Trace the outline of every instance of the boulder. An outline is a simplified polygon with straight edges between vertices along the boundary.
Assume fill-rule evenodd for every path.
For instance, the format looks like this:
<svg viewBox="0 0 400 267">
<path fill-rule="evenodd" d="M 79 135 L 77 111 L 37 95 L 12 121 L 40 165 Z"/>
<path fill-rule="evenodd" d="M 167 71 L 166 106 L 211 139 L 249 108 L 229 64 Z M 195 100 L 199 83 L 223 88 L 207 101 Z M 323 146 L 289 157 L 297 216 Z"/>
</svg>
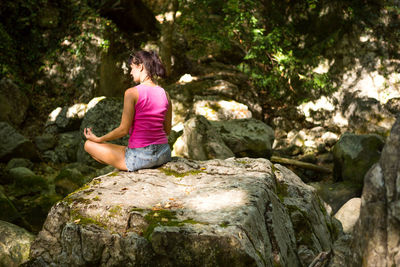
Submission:
<svg viewBox="0 0 400 267">
<path fill-rule="evenodd" d="M 351 233 L 358 219 L 360 214 L 361 198 L 352 198 L 343 205 L 334 216 L 335 218 L 341 222 L 343 228 L 343 232 L 346 233 Z"/>
<path fill-rule="evenodd" d="M 30 247 L 34 239 L 34 235 L 22 228 L 12 224 L 4 221 L 0 221 L 0 266 L 4 266 L 15 267 L 20 265 L 28 260 Z"/>
<path fill-rule="evenodd" d="M 9 79 L 4 78 L 0 80 L 0 121 L 4 121 L 10 123 L 11 125 L 18 126 L 25 120 L 26 112 L 29 106 L 29 100 L 27 96 Z"/>
<path fill-rule="evenodd" d="M 19 195 L 17 196 L 39 193 L 48 189 L 48 185 L 45 179 L 41 176 L 37 175 L 29 169 L 25 167 L 15 167 L 17 168 L 10 169 L 9 172 L 10 179 L 13 181 L 14 194 Z"/>
<path fill-rule="evenodd" d="M 224 159 L 234 156 L 234 153 L 227 147 L 218 131 L 205 117 L 199 115 L 187 121 L 184 126 L 183 134 L 178 138 L 173 147 L 173 155 L 181 156 L 192 159 L 200 160 L 215 159 L 215 158 Z"/>
<path fill-rule="evenodd" d="M 210 122 L 218 131 L 221 135 L 224 142 L 237 157 L 258 157 L 269 158 L 272 153 L 272 145 L 274 141 L 274 130 L 266 124 L 261 121 L 254 119 L 235 119 L 237 120 L 219 121 L 214 121 Z"/>
<path fill-rule="evenodd" d="M 351 246 L 352 256 L 348 261 L 350 266 L 400 266 L 400 203 L 399 199 L 400 193 L 399 181 L 400 165 L 400 118 L 397 118 L 396 122 L 393 127 L 384 147 L 379 161 L 371 167 L 365 177 L 363 192 L 361 198 L 361 202 L 360 217 L 354 228 L 354 237 Z"/>
<path fill-rule="evenodd" d="M 68 132 L 59 134 L 58 141 L 56 146 L 54 150 L 56 155 L 59 162 L 65 163 L 76 162 L 77 160 L 77 154 L 78 148 L 82 140 L 81 137 L 81 133 L 78 131 L 74 131 L 72 132 Z"/>
<path fill-rule="evenodd" d="M 87 109 L 87 104 L 79 103 L 78 103 L 68 107 L 63 107 L 62 109 L 56 118 L 55 123 L 57 126 L 60 132 L 79 130 L 82 121 Z"/>
<path fill-rule="evenodd" d="M 6 166 L 6 170 L 8 171 L 13 168 L 21 167 L 25 167 L 29 169 L 33 167 L 34 166 L 32 162 L 30 160 L 23 158 L 13 158 L 8 162 Z"/>
<path fill-rule="evenodd" d="M 20 218 L 20 215 L 17 210 L 13 204 L 9 199 L 4 193 L 2 189 L 0 189 L 0 209 L 1 211 L 0 216 L 0 220 L 4 221 L 13 222 L 14 222 Z"/>
<path fill-rule="evenodd" d="M 349 130 L 358 134 L 375 133 L 386 136 L 388 133 L 395 120 L 395 116 L 384 108 L 384 106 L 376 99 L 371 97 L 361 96 L 356 93 L 346 92 L 342 102 L 340 108 L 343 112 L 344 117 L 348 120 L 348 128 Z"/>
<path fill-rule="evenodd" d="M 57 140 L 55 135 L 46 133 L 48 134 L 39 135 L 34 138 L 34 141 L 38 150 L 43 151 L 49 150 L 53 148 L 56 144 Z"/>
<path fill-rule="evenodd" d="M 330 251 L 337 232 L 330 216 L 326 212 L 322 202 L 312 188 L 303 183 L 297 176 L 283 166 L 273 165 L 266 159 L 234 158 L 223 160 L 193 161 L 176 158 L 172 161 L 156 169 L 146 169 L 135 172 L 115 172 L 95 178 L 87 185 L 53 206 L 39 234 L 31 247 L 29 264 L 33 266 L 61 265 L 70 266 L 278 266 L 308 266 L 316 255 L 324 251 Z"/>
<path fill-rule="evenodd" d="M 61 170 L 57 176 L 54 181 L 55 183 L 55 191 L 59 194 L 63 196 L 65 196 L 72 192 L 76 190 L 80 187 L 86 182 L 85 178 L 81 172 L 76 168 L 70 167 L 66 167 Z"/>
<path fill-rule="evenodd" d="M 213 96 L 201 97 L 195 96 L 193 106 L 193 111 L 195 115 L 201 115 L 205 117 L 211 121 L 228 120 L 233 119 L 244 119 L 253 117 L 251 113 L 246 105 L 239 103 L 233 100 L 222 98 L 219 96 Z"/>
<path fill-rule="evenodd" d="M 38 155 L 34 145 L 32 142 L 23 136 L 15 129 L 6 122 L 0 122 L 0 161 L 7 161 L 13 158 L 25 158 L 34 160 L 38 158 Z"/>
<path fill-rule="evenodd" d="M 389 99 L 385 105 L 385 108 L 389 111 L 394 115 L 398 116 L 400 112 L 400 97 L 397 97 Z"/>
<path fill-rule="evenodd" d="M 379 160 L 384 143 L 384 140 L 381 136 L 373 134 L 367 135 L 359 135 L 348 133 L 344 133 L 340 138 L 333 148 L 334 162 L 334 167 L 333 174 L 336 181 L 344 180 L 345 181 L 351 181 L 363 185 L 364 176 L 370 167 Z"/>
<path fill-rule="evenodd" d="M 348 181 L 342 182 L 333 182 L 322 181 L 318 182 L 313 182 L 308 184 L 315 188 L 318 194 L 331 208 L 333 213 L 335 213 L 348 201 L 353 198 L 357 198 L 361 196 L 362 190 L 362 184 L 356 183 L 346 182 Z"/>
</svg>

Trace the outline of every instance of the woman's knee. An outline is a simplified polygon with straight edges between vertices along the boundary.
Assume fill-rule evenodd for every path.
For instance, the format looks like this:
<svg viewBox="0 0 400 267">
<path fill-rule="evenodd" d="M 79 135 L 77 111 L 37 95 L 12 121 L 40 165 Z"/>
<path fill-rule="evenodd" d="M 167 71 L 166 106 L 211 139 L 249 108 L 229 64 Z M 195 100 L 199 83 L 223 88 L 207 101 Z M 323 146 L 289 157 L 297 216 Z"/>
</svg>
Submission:
<svg viewBox="0 0 400 267">
<path fill-rule="evenodd" d="M 84 144 L 84 150 L 89 153 L 92 151 L 94 146 L 95 146 L 95 142 L 88 140 L 86 140 Z"/>
</svg>

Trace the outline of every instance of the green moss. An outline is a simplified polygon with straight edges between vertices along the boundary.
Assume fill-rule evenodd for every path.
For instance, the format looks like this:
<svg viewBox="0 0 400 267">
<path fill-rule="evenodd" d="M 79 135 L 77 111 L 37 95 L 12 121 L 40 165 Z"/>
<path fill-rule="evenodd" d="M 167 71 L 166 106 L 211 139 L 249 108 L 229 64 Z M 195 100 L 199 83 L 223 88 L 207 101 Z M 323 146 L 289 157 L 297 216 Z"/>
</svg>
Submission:
<svg viewBox="0 0 400 267">
<path fill-rule="evenodd" d="M 165 174 L 165 175 L 178 177 L 180 178 L 189 175 L 195 175 L 204 171 L 200 170 L 193 170 L 181 173 L 176 171 L 169 168 L 159 168 L 159 170 Z"/>
<path fill-rule="evenodd" d="M 167 210 L 157 210 L 153 211 L 153 210 L 149 212 L 143 217 L 148 224 L 147 228 L 143 230 L 143 236 L 150 241 L 151 240 L 151 236 L 156 226 L 182 226 L 185 224 L 206 224 L 208 223 L 198 222 L 192 219 L 189 219 L 181 221 L 177 220 L 176 213 L 175 211 Z"/>
<path fill-rule="evenodd" d="M 76 224 L 83 225 L 88 225 L 93 224 L 99 226 L 103 228 L 106 228 L 106 225 L 92 218 L 86 217 L 81 214 L 77 211 L 75 210 L 71 210 L 70 214 L 71 218 Z"/>
<path fill-rule="evenodd" d="M 219 225 L 220 227 L 225 228 L 228 226 L 229 226 L 229 222 L 225 221 L 220 224 Z"/>
<path fill-rule="evenodd" d="M 249 164 L 250 162 L 249 161 L 236 159 L 236 162 L 242 164 Z"/>
<path fill-rule="evenodd" d="M 114 172 L 108 175 L 108 177 L 111 177 L 119 175 L 119 171 L 115 171 L 117 172 Z"/>
<path fill-rule="evenodd" d="M 109 209 L 108 212 L 109 212 L 111 217 L 114 217 L 121 212 L 122 208 L 122 207 L 118 205 L 116 206 L 115 206 Z"/>
<path fill-rule="evenodd" d="M 143 212 L 144 210 L 145 209 L 138 208 L 134 208 L 129 211 L 131 212 L 136 212 L 134 211 L 139 212 Z"/>
<path fill-rule="evenodd" d="M 100 201 L 100 197 L 99 196 L 95 196 L 92 200 L 96 201 Z"/>
<path fill-rule="evenodd" d="M 266 265 L 267 267 L 267 263 L 262 254 L 259 250 L 255 249 L 256 252 L 260 259 L 263 261 L 265 267 Z"/>
<path fill-rule="evenodd" d="M 288 185 L 282 182 L 281 184 L 279 181 L 276 183 L 277 191 L 277 195 L 281 202 L 283 202 L 285 197 L 288 195 Z"/>
</svg>

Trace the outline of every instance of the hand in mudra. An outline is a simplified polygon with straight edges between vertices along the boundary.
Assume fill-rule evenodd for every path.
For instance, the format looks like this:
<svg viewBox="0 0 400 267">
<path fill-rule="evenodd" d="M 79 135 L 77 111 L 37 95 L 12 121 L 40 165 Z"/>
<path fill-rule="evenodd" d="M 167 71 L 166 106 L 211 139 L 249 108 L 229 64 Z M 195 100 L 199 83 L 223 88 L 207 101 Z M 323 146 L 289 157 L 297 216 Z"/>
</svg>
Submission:
<svg viewBox="0 0 400 267">
<path fill-rule="evenodd" d="M 101 142 L 99 137 L 98 137 L 92 132 L 91 128 L 84 128 L 84 134 L 87 140 L 88 140 L 99 143 Z"/>
</svg>

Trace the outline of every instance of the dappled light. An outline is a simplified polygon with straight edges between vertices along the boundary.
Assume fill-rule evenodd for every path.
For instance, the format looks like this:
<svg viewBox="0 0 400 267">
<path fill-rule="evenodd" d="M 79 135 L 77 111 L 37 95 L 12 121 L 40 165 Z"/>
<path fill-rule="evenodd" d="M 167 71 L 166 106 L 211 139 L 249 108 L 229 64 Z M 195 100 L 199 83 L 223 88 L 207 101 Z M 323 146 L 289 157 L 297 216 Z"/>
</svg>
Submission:
<svg viewBox="0 0 400 267">
<path fill-rule="evenodd" d="M 186 201 L 188 203 L 186 207 L 198 212 L 209 212 L 216 211 L 224 209 L 227 210 L 235 208 L 246 205 L 248 201 L 247 193 L 242 190 L 226 190 L 220 189 L 222 190 L 213 191 L 215 190 L 205 193 L 198 193 L 193 197 L 188 198 Z"/>
</svg>

